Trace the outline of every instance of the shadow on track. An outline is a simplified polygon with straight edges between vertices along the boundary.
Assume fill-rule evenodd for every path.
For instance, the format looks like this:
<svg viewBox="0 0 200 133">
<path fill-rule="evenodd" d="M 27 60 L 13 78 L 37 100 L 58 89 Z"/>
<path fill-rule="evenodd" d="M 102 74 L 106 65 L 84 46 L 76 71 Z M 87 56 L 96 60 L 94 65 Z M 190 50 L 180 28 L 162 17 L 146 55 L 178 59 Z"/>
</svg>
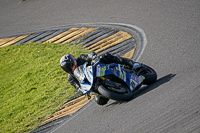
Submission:
<svg viewBox="0 0 200 133">
<path fill-rule="evenodd" d="M 115 105 L 129 102 L 137 98 L 138 97 L 143 95 L 159 87 L 159 86 L 168 82 L 177 75 L 175 74 L 169 74 L 159 79 L 154 83 L 150 85 L 141 87 L 141 88 L 134 93 L 134 96 L 132 100 L 128 101 L 116 101 L 106 106 L 107 107 L 113 105 Z"/>
</svg>

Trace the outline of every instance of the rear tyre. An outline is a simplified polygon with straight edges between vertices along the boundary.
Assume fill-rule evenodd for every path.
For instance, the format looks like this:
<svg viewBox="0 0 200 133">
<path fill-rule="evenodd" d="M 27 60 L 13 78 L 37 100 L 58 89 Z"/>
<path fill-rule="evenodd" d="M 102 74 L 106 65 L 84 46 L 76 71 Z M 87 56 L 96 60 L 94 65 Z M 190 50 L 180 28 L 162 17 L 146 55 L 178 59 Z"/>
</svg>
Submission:
<svg viewBox="0 0 200 133">
<path fill-rule="evenodd" d="M 153 83 L 157 80 L 157 75 L 156 71 L 152 68 L 146 65 L 143 65 L 141 69 L 143 70 L 137 75 L 143 75 L 145 77 L 145 81 L 144 79 L 143 84 L 148 85 L 149 85 Z"/>
<path fill-rule="evenodd" d="M 104 87 L 103 85 L 100 85 L 98 89 L 98 92 L 106 98 L 115 100 L 120 101 L 128 101 L 132 99 L 133 98 L 133 94 L 131 90 L 128 88 L 124 86 L 121 87 L 118 93 L 117 90 L 119 89 L 111 87 L 106 87 L 108 86 Z M 125 91 L 122 91 L 123 90 Z"/>
</svg>

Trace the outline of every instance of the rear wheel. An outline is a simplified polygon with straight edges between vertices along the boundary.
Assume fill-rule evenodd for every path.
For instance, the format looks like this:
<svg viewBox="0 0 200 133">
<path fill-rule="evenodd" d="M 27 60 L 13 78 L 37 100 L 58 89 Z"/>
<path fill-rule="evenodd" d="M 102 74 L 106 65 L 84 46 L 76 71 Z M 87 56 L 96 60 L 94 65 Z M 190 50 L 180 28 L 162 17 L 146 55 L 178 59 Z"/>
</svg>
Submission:
<svg viewBox="0 0 200 133">
<path fill-rule="evenodd" d="M 143 65 L 141 69 L 141 70 L 138 75 L 143 75 L 145 77 L 145 81 L 144 79 L 143 84 L 148 85 L 149 85 L 153 83 L 157 80 L 157 75 L 156 71 L 152 68 L 146 65 Z"/>
<path fill-rule="evenodd" d="M 98 89 L 98 92 L 106 98 L 120 101 L 127 101 L 132 99 L 133 98 L 133 94 L 131 90 L 128 88 L 124 86 L 122 86 L 119 88 L 110 87 L 106 86 L 100 85 Z"/>
</svg>

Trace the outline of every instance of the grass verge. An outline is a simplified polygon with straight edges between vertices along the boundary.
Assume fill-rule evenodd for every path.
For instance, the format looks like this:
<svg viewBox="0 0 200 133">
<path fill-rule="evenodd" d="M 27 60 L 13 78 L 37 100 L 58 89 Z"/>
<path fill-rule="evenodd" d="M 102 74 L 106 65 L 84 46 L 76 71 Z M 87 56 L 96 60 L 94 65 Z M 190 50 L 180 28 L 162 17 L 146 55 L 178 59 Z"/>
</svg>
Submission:
<svg viewBox="0 0 200 133">
<path fill-rule="evenodd" d="M 58 109 L 58 108 L 64 101 L 73 96 L 76 90 L 72 87 L 71 87 L 67 81 L 67 74 L 63 71 L 59 65 L 59 61 L 62 56 L 68 53 L 72 54 L 76 57 L 80 54 L 86 54 L 90 52 L 84 49 L 80 46 L 64 44 L 51 44 L 47 43 L 43 44 L 39 43 L 29 43 L 27 44 L 21 44 L 19 45 L 0 48 L 0 104 L 0 132 L 16 132 L 14 133 L 23 132 L 29 132 L 31 131 L 44 120 Z"/>
</svg>

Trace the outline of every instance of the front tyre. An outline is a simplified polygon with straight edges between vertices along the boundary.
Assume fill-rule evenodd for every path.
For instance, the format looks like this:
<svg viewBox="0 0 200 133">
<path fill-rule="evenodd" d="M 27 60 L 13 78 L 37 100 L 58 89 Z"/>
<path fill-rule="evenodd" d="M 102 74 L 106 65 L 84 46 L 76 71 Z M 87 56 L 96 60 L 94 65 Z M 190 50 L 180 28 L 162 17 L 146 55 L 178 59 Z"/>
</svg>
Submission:
<svg viewBox="0 0 200 133">
<path fill-rule="evenodd" d="M 149 85 L 153 83 L 157 80 L 157 75 L 156 71 L 152 68 L 148 66 L 143 64 L 143 65 L 139 74 L 137 75 L 143 75 L 145 77 L 145 81 L 144 79 L 143 84 L 148 85 Z"/>
<path fill-rule="evenodd" d="M 131 90 L 128 88 L 124 86 L 121 86 L 122 89 L 121 88 L 118 93 L 116 90 L 118 89 L 111 87 L 107 87 L 106 85 L 106 87 L 102 85 L 100 85 L 98 89 L 98 92 L 106 98 L 115 100 L 120 101 L 128 101 L 132 99 L 133 98 L 133 94 Z M 126 90 L 124 91 L 120 91 L 122 90 Z"/>
</svg>

